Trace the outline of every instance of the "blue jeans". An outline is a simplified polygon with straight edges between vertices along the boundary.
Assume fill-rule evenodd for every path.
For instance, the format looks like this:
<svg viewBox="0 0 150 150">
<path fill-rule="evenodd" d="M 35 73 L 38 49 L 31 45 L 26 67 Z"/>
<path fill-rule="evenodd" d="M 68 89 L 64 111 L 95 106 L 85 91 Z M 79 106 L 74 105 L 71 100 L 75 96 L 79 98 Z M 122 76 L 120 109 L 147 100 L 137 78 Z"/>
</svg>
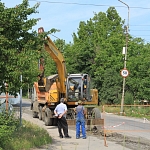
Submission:
<svg viewBox="0 0 150 150">
<path fill-rule="evenodd" d="M 82 134 L 82 138 L 86 138 L 85 124 L 85 121 L 83 120 L 76 120 L 76 138 L 79 138 L 80 136 L 80 128 L 81 126 Z"/>
</svg>

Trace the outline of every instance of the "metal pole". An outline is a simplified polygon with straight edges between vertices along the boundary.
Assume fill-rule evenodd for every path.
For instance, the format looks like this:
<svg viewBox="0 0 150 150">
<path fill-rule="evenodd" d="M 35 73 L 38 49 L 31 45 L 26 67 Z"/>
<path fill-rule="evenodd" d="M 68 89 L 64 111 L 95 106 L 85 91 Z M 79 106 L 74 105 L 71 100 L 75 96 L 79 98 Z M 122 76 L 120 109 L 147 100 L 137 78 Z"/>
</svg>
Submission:
<svg viewBox="0 0 150 150">
<path fill-rule="evenodd" d="M 20 79 L 21 83 L 20 92 L 20 127 L 22 124 L 22 76 L 21 74 Z"/>
<path fill-rule="evenodd" d="M 29 83 L 28 86 L 28 100 L 30 96 L 29 91 L 30 93 L 29 88 Z"/>
<path fill-rule="evenodd" d="M 6 96 L 6 101 L 5 99 L 6 103 L 6 111 L 8 114 L 9 107 L 8 94 L 8 85 L 9 84 L 5 83 L 5 87 L 6 93 L 5 92 Z"/>
<path fill-rule="evenodd" d="M 8 102 L 9 104 L 8 99 L 8 91 L 6 91 L 6 111 L 8 114 L 9 107 L 9 105 Z"/>
<path fill-rule="evenodd" d="M 127 6 L 128 10 L 128 19 L 126 29 L 126 45 L 125 54 L 124 65 L 124 69 L 126 69 L 127 53 L 128 43 L 128 37 L 129 23 L 129 6 L 127 4 L 120 0 L 117 1 L 119 1 L 125 5 Z M 121 112 L 119 113 L 123 114 L 124 109 L 123 108 L 124 103 L 125 91 L 125 76 L 123 79 L 123 87 L 122 94 L 121 107 Z"/>
</svg>

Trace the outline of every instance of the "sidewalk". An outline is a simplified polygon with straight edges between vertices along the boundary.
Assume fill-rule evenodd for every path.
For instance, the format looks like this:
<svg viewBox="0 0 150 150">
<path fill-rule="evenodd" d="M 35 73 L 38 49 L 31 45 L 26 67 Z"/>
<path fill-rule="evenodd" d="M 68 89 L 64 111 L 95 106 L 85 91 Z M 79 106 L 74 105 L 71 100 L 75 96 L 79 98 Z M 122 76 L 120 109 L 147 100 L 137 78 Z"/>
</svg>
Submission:
<svg viewBox="0 0 150 150">
<path fill-rule="evenodd" d="M 109 147 L 104 146 L 104 140 L 98 139 L 97 137 L 91 136 L 87 136 L 87 139 L 76 139 L 75 135 L 75 131 L 73 130 L 69 130 L 69 135 L 73 138 L 69 139 L 64 139 L 66 138 L 60 139 L 56 134 L 57 130 L 57 126 L 56 128 L 49 127 L 48 130 L 50 134 L 53 139 L 54 143 L 53 142 L 52 147 L 48 148 L 48 150 L 132 150 L 127 148 L 126 148 L 120 145 L 118 145 L 114 142 L 107 141 L 107 146 Z"/>
<path fill-rule="evenodd" d="M 107 146 L 109 147 L 104 146 L 104 140 L 98 138 L 93 136 L 87 136 L 87 139 L 76 139 L 75 134 L 75 130 L 73 130 L 69 129 L 69 135 L 73 138 L 69 139 L 64 139 L 66 138 L 60 139 L 58 135 L 58 131 L 57 127 L 53 126 L 45 126 L 43 121 L 41 121 L 36 118 L 32 118 L 32 116 L 28 114 L 23 113 L 23 114 L 22 118 L 33 123 L 34 124 L 38 125 L 43 128 L 47 130 L 49 134 L 52 138 L 53 139 L 53 143 L 45 148 L 46 149 L 39 149 L 42 150 L 132 150 L 117 144 L 115 142 L 107 141 Z M 36 150 L 40 150 L 38 149 L 33 149 Z"/>
</svg>

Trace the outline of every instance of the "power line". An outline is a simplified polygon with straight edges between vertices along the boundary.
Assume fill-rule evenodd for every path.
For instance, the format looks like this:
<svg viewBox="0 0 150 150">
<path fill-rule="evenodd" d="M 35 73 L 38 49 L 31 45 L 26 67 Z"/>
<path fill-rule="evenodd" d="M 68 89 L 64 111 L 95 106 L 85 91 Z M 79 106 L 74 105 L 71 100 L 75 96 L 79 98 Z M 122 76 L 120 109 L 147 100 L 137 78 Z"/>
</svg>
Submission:
<svg viewBox="0 0 150 150">
<path fill-rule="evenodd" d="M 52 2 L 46 1 L 32 0 L 28 0 L 31 1 L 42 2 L 47 3 L 60 4 L 73 5 L 78 5 L 91 6 L 96 6 L 100 7 L 98 6 L 105 7 L 126 7 L 124 6 L 115 6 L 107 5 L 93 4 L 77 3 L 73 3 L 63 2 Z M 129 8 L 140 9 L 150 9 L 149 7 L 131 7 Z"/>
<path fill-rule="evenodd" d="M 54 1 L 49 2 L 51 1 L 39 0 L 30 0 L 28 1 L 33 1 L 43 3 L 57 4 L 72 5 L 76 5 L 89 6 L 104 7 L 127 7 L 125 6 L 114 6 L 106 5 L 94 4 L 90 3 L 92 4 L 79 3 L 65 2 L 58 1 L 54 2 Z M 149 7 L 145 8 L 147 7 L 131 7 L 130 5 L 130 8 L 137 9 L 150 9 Z M 150 30 L 130 30 L 131 32 L 134 31 L 150 31 Z M 132 26 L 150 26 L 150 25 L 129 25 Z M 137 35 L 134 37 L 139 36 L 137 37 L 144 36 L 150 36 L 150 35 Z"/>
<path fill-rule="evenodd" d="M 112 7 L 127 7 L 125 6 L 116 6 L 106 5 L 92 4 L 79 3 L 75 3 L 63 2 L 60 1 L 58 2 L 59 1 L 55 2 L 51 1 L 53 2 L 48 1 L 38 0 L 30 0 L 28 1 L 42 2 L 46 3 L 59 4 L 73 5 L 78 5 L 91 6 L 99 6 L 103 7 L 101 6 L 106 7 L 106 6 L 109 7 L 107 6 Z M 150 9 L 149 7 L 145 8 L 147 7 L 131 7 L 130 5 L 130 8 L 134 8 L 143 9 Z M 132 26 L 150 26 L 150 25 L 129 25 Z"/>
<path fill-rule="evenodd" d="M 92 4 L 87 4 L 75 3 L 61 2 L 54 2 L 44 1 L 32 0 L 28 0 L 30 1 L 43 2 L 48 3 L 61 4 L 74 5 L 85 5 L 89 6 L 87 5 L 92 6 L 107 6 L 107 7 L 111 5 L 106 5 Z M 124 6 L 119 6 L 122 7 Z"/>
</svg>

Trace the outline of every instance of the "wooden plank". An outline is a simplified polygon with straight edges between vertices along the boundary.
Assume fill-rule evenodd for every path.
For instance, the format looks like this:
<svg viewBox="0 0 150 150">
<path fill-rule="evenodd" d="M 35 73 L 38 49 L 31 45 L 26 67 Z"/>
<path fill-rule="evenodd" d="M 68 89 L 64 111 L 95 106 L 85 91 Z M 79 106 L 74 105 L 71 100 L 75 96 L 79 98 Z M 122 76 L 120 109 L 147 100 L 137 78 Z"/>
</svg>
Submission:
<svg viewBox="0 0 150 150">
<path fill-rule="evenodd" d="M 86 125 L 97 125 L 104 126 L 104 119 L 85 119 L 86 123 Z M 74 119 L 67 119 L 68 126 L 69 125 L 76 125 L 76 120 Z"/>
<path fill-rule="evenodd" d="M 86 119 L 86 125 L 104 125 L 104 119 Z"/>
</svg>

